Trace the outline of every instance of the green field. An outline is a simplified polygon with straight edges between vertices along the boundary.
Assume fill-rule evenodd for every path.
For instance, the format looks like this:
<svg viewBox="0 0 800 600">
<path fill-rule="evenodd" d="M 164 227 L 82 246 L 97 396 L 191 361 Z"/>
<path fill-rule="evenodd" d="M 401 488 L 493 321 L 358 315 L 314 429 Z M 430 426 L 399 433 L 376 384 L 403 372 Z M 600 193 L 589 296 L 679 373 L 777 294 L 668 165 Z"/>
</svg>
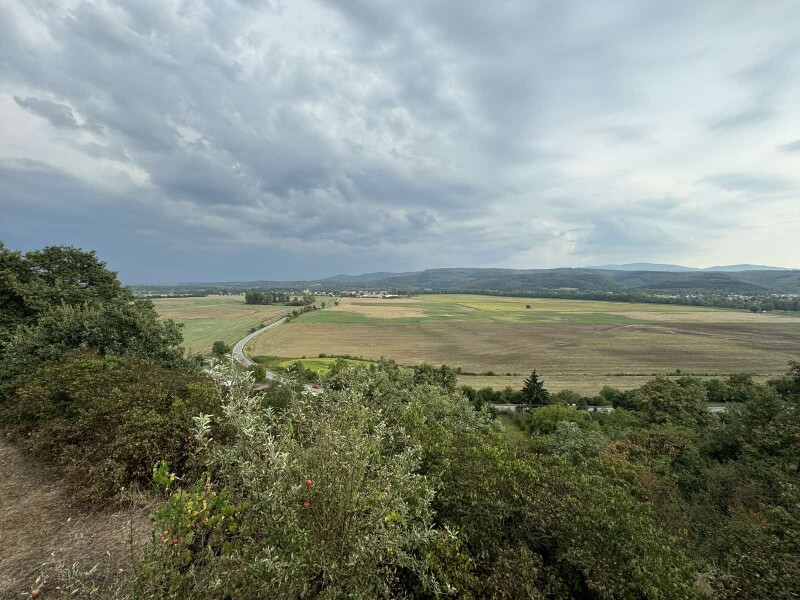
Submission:
<svg viewBox="0 0 800 600">
<path fill-rule="evenodd" d="M 321 358 L 307 358 L 287 359 L 282 357 L 270 356 L 250 356 L 252 360 L 269 369 L 285 369 L 290 367 L 297 362 L 306 369 L 320 373 L 326 373 L 333 364 L 340 359 L 331 357 Z M 368 364 L 370 362 L 353 359 L 343 359 L 350 364 Z"/>
<path fill-rule="evenodd" d="M 222 340 L 231 345 L 249 333 L 251 328 L 266 324 L 290 312 L 293 308 L 280 305 L 245 305 L 243 294 L 234 296 L 212 296 L 193 298 L 174 298 L 156 299 L 152 301 L 159 314 L 165 318 L 170 318 L 183 325 L 182 333 L 184 338 L 183 345 L 188 354 L 202 353 L 209 354 L 214 341 Z"/>
<path fill-rule="evenodd" d="M 592 394 L 605 384 L 623 388 L 636 387 L 656 373 L 691 373 L 713 377 L 733 372 L 752 372 L 763 378 L 784 373 L 788 360 L 800 358 L 800 316 L 785 314 L 760 314 L 700 307 L 463 295 L 426 295 L 404 300 L 344 299 L 338 307 L 305 315 L 293 322 L 263 334 L 251 342 L 247 353 L 289 358 L 327 354 L 345 354 L 373 359 L 387 357 L 407 365 L 428 362 L 462 367 L 464 371 L 483 375 L 462 377 L 464 384 L 519 387 L 524 375 L 534 368 L 543 374 L 551 389 L 572 388 Z M 487 370 L 503 376 L 486 376 Z"/>
</svg>

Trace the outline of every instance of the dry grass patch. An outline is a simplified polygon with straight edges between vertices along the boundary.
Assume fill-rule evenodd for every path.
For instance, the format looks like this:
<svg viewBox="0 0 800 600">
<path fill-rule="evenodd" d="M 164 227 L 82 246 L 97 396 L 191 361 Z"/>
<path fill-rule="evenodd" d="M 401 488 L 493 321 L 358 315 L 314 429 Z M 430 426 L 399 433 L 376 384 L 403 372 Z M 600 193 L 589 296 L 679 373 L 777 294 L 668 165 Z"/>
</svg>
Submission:
<svg viewBox="0 0 800 600">
<path fill-rule="evenodd" d="M 622 311 L 616 314 L 638 320 L 668 323 L 711 323 L 768 324 L 776 324 L 780 323 L 795 324 L 800 323 L 797 316 L 784 313 L 755 313 L 740 311 L 715 310 L 709 311 L 687 311 L 683 312 L 665 311 L 637 311 Z"/>
<path fill-rule="evenodd" d="M 381 318 L 385 319 L 406 318 L 424 317 L 426 313 L 422 307 L 416 305 L 423 305 L 419 300 L 398 302 L 394 300 L 370 301 L 346 298 L 341 300 L 340 304 L 331 310 L 339 312 L 352 312 L 370 318 Z"/>
<path fill-rule="evenodd" d="M 579 388 L 590 376 L 598 389 L 605 384 L 620 386 L 616 381 L 621 373 L 647 378 L 653 373 L 687 372 L 708 374 L 746 372 L 775 376 L 785 372 L 788 361 L 800 356 L 800 321 L 790 324 L 718 324 L 701 323 L 625 325 L 471 322 L 353 323 L 303 323 L 302 319 L 289 325 L 276 328 L 254 340 L 250 354 L 293 357 L 326 354 L 348 354 L 374 359 L 385 357 L 409 365 L 425 362 L 458 366 L 469 372 L 528 373 L 535 367 L 546 379 L 562 382 L 564 387 Z M 489 378 L 493 387 L 504 387 L 506 383 Z"/>
<path fill-rule="evenodd" d="M 36 587 L 41 588 L 43 598 L 85 597 L 92 588 L 97 587 L 96 598 L 110 598 L 121 568 L 124 572 L 132 567 L 134 557 L 148 538 L 151 528 L 145 507 L 123 511 L 90 513 L 75 503 L 68 492 L 60 483 L 55 470 L 28 457 L 5 441 L 0 441 L 0 462 L 3 466 L 0 492 L 0 598 L 23 597 Z M 84 594 L 72 595 L 72 590 L 83 587 Z"/>
</svg>

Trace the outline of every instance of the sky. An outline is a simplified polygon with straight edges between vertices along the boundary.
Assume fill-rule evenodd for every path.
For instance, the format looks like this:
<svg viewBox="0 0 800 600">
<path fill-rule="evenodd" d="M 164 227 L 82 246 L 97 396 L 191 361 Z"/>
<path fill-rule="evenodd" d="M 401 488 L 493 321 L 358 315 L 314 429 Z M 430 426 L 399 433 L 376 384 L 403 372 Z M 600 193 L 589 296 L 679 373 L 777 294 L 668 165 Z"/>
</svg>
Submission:
<svg viewBox="0 0 800 600">
<path fill-rule="evenodd" d="M 305 279 L 338 274 L 448 267 L 542 268 L 650 261 L 705 266 L 743 262 L 800 268 L 800 11 L 795 0 L 505 2 L 422 0 L 123 0 L 116 1 L 0 0 L 0 241 L 22 251 L 61 243 L 96 250 L 125 283 Z"/>
</svg>

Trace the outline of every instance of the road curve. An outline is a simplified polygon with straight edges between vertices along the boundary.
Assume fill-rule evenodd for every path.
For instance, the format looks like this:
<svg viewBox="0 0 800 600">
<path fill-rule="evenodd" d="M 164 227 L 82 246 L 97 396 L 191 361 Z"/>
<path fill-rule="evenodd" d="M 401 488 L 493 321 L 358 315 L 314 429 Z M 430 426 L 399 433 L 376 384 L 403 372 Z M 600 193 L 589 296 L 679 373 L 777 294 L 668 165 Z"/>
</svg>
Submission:
<svg viewBox="0 0 800 600">
<path fill-rule="evenodd" d="M 246 336 L 237 342 L 232 350 L 235 358 L 240 364 L 246 368 L 252 367 L 256 364 L 244 355 L 244 348 L 252 339 L 263 332 L 287 321 L 287 317 L 284 317 Z M 273 379 L 277 377 L 274 373 L 268 372 L 267 378 Z"/>
</svg>

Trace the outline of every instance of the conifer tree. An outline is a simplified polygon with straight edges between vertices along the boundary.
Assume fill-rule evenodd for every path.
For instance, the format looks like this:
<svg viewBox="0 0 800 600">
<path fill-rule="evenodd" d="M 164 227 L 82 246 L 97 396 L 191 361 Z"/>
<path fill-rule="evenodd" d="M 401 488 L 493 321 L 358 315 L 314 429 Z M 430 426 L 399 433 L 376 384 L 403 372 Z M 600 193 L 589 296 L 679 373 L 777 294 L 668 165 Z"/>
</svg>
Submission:
<svg viewBox="0 0 800 600">
<path fill-rule="evenodd" d="M 549 393 L 542 382 L 534 369 L 531 374 L 525 381 L 521 393 L 523 403 L 535 406 L 542 406 L 550 403 L 550 397 Z"/>
</svg>

